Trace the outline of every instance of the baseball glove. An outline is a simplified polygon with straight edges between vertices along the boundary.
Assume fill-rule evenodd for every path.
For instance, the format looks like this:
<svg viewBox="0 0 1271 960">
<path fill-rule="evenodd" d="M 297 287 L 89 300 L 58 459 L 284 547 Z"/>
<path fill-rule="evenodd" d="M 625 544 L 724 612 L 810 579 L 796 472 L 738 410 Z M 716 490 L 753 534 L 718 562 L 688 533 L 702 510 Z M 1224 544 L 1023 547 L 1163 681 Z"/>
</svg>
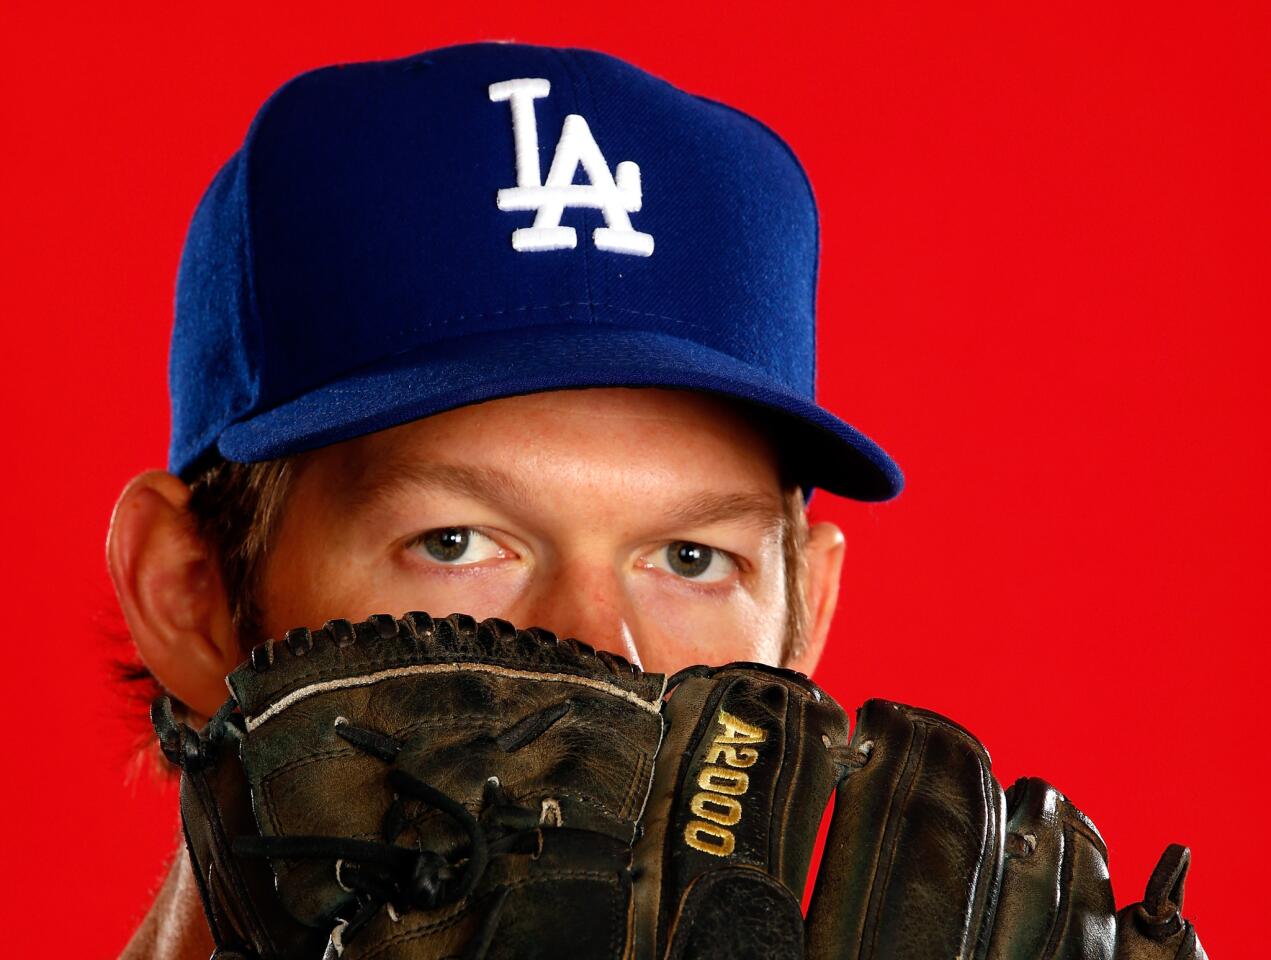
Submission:
<svg viewBox="0 0 1271 960">
<path fill-rule="evenodd" d="M 1150 881 L 1146 899 L 1116 916 L 1104 842 L 1094 825 L 1065 796 L 1043 780 L 1026 777 L 1004 792 L 992 775 L 987 751 L 969 732 L 936 713 L 874 699 L 860 707 L 850 740 L 844 713 L 802 675 L 750 663 L 717 668 L 694 667 L 674 677 L 664 711 L 667 729 L 637 851 L 637 956 L 672 960 L 716 956 L 780 960 L 902 960 L 1101 958 L 1124 960 L 1204 960 L 1205 954 L 1180 912 L 1187 848 L 1170 846 Z M 806 919 L 799 908 L 818 822 L 831 789 L 837 795 Z"/>
<path fill-rule="evenodd" d="M 1103 841 L 1091 823 L 1057 791 L 1040 780 L 1022 780 L 1003 793 L 976 738 L 939 715 L 879 700 L 864 704 L 850 739 L 844 711 L 801 674 L 756 664 L 689 668 L 667 681 L 583 644 L 498 621 L 411 614 L 297 630 L 259 647 L 227 680 L 233 696 L 199 733 L 177 721 L 166 699 L 151 711 L 165 756 L 182 768 L 181 804 L 186 840 L 219 958 L 528 958 L 862 958 L 1088 958 L 1205 960 L 1191 926 L 1180 918 L 1186 850 L 1157 868 L 1144 902 L 1115 915 Z M 822 813 L 836 789 L 833 816 L 806 922 L 799 907 Z"/>
</svg>

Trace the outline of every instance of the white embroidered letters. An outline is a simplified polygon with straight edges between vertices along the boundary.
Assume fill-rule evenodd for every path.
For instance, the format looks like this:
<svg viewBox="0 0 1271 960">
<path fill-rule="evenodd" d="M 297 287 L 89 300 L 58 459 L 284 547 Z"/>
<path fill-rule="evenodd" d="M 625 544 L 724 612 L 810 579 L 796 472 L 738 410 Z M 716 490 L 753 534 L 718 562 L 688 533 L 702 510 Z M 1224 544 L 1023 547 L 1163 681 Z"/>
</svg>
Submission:
<svg viewBox="0 0 1271 960">
<path fill-rule="evenodd" d="M 534 100 L 549 96 L 550 81 L 540 78 L 518 78 L 489 85 L 490 101 L 509 101 L 514 137 L 517 186 L 498 190 L 496 205 L 503 211 L 537 210 L 533 225 L 512 231 L 512 248 L 522 252 L 576 248 L 577 238 L 575 228 L 560 225 L 565 207 L 599 208 L 607 225 L 593 230 L 593 242 L 599 250 L 643 256 L 652 255 L 654 244 L 652 235 L 634 230 L 628 213 L 640 211 L 642 197 L 639 167 L 633 161 L 620 161 L 612 174 L 584 118 L 576 113 L 566 116 L 545 183 L 541 179 Z M 574 176 L 580 164 L 587 177 L 588 183 L 574 184 Z"/>
</svg>

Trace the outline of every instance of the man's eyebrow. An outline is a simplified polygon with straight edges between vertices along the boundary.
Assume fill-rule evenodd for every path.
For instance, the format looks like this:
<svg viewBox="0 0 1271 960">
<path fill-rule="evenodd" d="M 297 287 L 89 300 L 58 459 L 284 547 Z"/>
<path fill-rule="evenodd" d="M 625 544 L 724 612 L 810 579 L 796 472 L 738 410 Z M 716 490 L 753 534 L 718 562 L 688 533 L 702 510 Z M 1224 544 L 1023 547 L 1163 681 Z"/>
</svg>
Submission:
<svg viewBox="0 0 1271 960">
<path fill-rule="evenodd" d="M 405 490 L 430 489 L 443 490 L 491 503 L 527 504 L 531 499 L 526 488 L 514 474 L 494 467 L 434 462 L 386 460 L 378 462 L 373 471 L 365 471 L 344 489 L 344 498 L 351 507 L 368 507 Z M 732 493 L 700 492 L 676 504 L 656 519 L 671 527 L 691 527 L 733 522 L 757 528 L 766 533 L 779 533 L 786 522 L 780 499 L 757 493 Z"/>
<path fill-rule="evenodd" d="M 785 524 L 785 518 L 780 501 L 776 497 L 755 493 L 724 493 L 702 492 L 677 505 L 668 512 L 667 518 L 672 525 L 685 527 L 704 526 L 719 523 L 737 522 L 757 528 L 766 533 L 779 533 Z"/>
<path fill-rule="evenodd" d="M 410 489 L 426 489 L 443 490 L 489 502 L 525 503 L 529 500 L 524 485 L 512 474 L 496 468 L 452 463 L 389 460 L 377 463 L 373 471 L 365 471 L 346 488 L 344 497 L 349 506 L 364 508 L 385 500 L 400 492 Z"/>
</svg>

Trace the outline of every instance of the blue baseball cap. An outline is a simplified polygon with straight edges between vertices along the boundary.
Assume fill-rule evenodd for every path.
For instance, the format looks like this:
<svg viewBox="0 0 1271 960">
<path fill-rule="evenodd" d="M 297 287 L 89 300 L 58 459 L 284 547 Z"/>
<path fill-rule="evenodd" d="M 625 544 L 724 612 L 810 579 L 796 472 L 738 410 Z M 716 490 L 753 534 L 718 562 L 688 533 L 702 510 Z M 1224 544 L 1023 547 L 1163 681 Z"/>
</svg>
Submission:
<svg viewBox="0 0 1271 960">
<path fill-rule="evenodd" d="M 612 56 L 585 50 L 487 42 L 448 47 L 397 60 L 332 66 L 302 74 L 274 92 L 257 114 L 241 147 L 218 172 L 193 217 L 179 268 L 170 363 L 172 426 L 169 468 L 187 479 L 216 458 L 250 463 L 298 453 L 462 406 L 513 395 L 573 388 L 624 386 L 697 389 L 735 399 L 760 418 L 773 419 L 793 480 L 867 502 L 888 499 L 900 492 L 903 475 L 881 447 L 815 402 L 815 298 L 818 248 L 818 216 L 808 180 L 790 148 L 766 126 L 731 107 L 689 94 Z"/>
</svg>

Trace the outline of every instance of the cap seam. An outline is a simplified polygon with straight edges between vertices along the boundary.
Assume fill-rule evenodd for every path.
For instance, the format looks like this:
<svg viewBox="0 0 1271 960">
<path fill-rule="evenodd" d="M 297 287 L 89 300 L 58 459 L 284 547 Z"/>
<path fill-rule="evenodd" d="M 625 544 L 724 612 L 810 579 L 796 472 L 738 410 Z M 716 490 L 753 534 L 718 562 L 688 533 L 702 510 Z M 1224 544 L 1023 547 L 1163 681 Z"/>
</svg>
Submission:
<svg viewBox="0 0 1271 960">
<path fill-rule="evenodd" d="M 781 148 L 794 165 L 806 190 L 811 207 L 814 232 L 814 254 L 810 294 L 810 309 L 813 320 L 812 331 L 811 384 L 813 397 L 817 397 L 818 336 L 816 308 L 821 256 L 821 235 L 820 214 L 811 180 L 797 154 L 781 135 L 761 120 L 732 105 L 698 94 L 689 94 L 697 99 L 723 108 L 756 126 Z"/>
<path fill-rule="evenodd" d="M 589 238 L 583 236 L 578 246 L 581 251 L 585 292 L 588 303 L 589 323 L 596 324 L 591 278 L 591 259 Z M 560 63 L 570 85 L 574 112 L 581 112 L 581 107 L 577 84 L 572 74 L 570 62 L 562 49 L 548 47 Z"/>
<path fill-rule="evenodd" d="M 244 274 L 246 286 L 249 324 L 244 324 L 244 333 L 252 338 L 259 357 L 249 360 L 252 379 L 251 392 L 252 405 L 260 402 L 264 377 L 262 372 L 263 360 L 266 354 L 263 317 L 258 292 L 257 260 L 255 256 L 252 213 L 253 207 L 253 177 L 255 145 L 268 115 L 282 97 L 304 83 L 312 83 L 314 78 L 342 70 L 343 65 L 338 63 L 304 71 L 292 76 L 267 97 L 255 114 L 244 138 L 242 149 L 243 207 L 242 211 L 243 249 L 248 264 Z M 366 61 L 368 66 L 378 61 Z"/>
<path fill-rule="evenodd" d="M 586 90 L 588 101 L 588 114 L 598 123 L 600 118 L 596 98 L 586 66 L 585 58 L 578 49 L 564 48 L 560 51 L 563 58 L 567 58 L 582 80 L 582 85 Z M 594 256 L 588 262 L 588 297 L 594 301 L 600 296 L 596 291 L 603 287 L 605 291 L 603 299 L 609 299 L 609 275 L 605 262 Z M 592 283 L 591 266 L 595 265 L 596 281 L 594 288 Z M 615 167 L 619 161 L 614 158 L 613 163 Z M 593 308 L 593 323 L 595 321 Z M 577 100 L 577 89 L 575 91 Z"/>
</svg>

